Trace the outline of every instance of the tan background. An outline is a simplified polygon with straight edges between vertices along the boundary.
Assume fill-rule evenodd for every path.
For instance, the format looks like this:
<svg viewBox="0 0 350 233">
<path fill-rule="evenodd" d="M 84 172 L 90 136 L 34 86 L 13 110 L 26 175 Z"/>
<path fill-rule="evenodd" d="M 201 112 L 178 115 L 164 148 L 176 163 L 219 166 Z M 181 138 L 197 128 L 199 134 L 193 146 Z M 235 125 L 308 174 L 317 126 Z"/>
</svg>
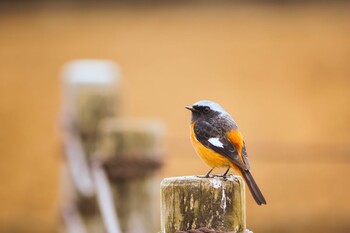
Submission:
<svg viewBox="0 0 350 233">
<path fill-rule="evenodd" d="M 248 194 L 247 227 L 258 232 L 350 232 L 350 203 L 349 199 L 350 155 L 350 23 L 349 4 L 236 4 L 203 3 L 179 4 L 91 5 L 42 3 L 31 6 L 18 3 L 9 5 L 2 2 L 0 16 L 0 232 L 56 232 L 58 223 L 57 219 L 58 179 L 60 155 L 60 143 L 58 125 L 61 89 L 60 70 L 65 62 L 78 58 L 95 58 L 112 59 L 121 65 L 123 80 L 123 115 L 153 117 L 164 121 L 168 128 L 166 165 L 161 173 L 161 177 L 205 173 L 208 169 L 195 155 L 188 138 L 189 113 L 183 107 L 201 99 L 212 99 L 222 104 L 235 118 L 244 134 L 255 177 L 268 201 L 268 206 L 258 207 Z"/>
</svg>

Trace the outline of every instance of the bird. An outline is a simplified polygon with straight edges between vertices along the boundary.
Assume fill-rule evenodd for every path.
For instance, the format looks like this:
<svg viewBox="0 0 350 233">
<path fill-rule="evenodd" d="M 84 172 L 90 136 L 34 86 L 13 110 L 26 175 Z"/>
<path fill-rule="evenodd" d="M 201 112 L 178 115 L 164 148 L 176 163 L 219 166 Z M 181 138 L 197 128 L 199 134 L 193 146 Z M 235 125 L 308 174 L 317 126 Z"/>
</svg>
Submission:
<svg viewBox="0 0 350 233">
<path fill-rule="evenodd" d="M 266 200 L 254 179 L 250 171 L 250 165 L 243 136 L 236 123 L 228 112 L 218 104 L 209 100 L 201 100 L 186 108 L 192 112 L 190 127 L 190 135 L 192 144 L 196 152 L 203 161 L 211 168 L 208 173 L 203 177 L 207 178 L 210 177 L 210 173 L 216 168 L 226 168 L 225 173 L 218 176 L 226 177 L 230 169 L 234 170 L 243 177 L 254 199 L 258 205 L 266 204 Z"/>
</svg>

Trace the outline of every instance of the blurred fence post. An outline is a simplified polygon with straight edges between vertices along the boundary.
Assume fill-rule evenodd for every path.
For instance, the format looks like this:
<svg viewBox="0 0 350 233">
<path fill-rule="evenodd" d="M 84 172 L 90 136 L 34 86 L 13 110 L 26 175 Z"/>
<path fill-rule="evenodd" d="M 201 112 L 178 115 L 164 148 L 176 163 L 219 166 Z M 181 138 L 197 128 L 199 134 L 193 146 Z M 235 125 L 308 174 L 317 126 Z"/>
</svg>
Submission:
<svg viewBox="0 0 350 233">
<path fill-rule="evenodd" d="M 217 231 L 232 232 L 244 232 L 246 227 L 245 208 L 245 190 L 244 183 L 241 177 L 230 175 L 225 179 L 220 177 L 208 178 L 199 178 L 194 176 L 184 177 L 176 177 L 164 179 L 161 184 L 161 233 L 174 233 L 177 231 L 186 231 L 192 229 L 197 229 L 203 227 Z"/>
<path fill-rule="evenodd" d="M 95 149 L 95 145 L 97 137 L 97 133 L 100 122 L 107 117 L 115 117 L 119 115 L 118 113 L 120 103 L 118 94 L 119 72 L 116 64 L 110 61 L 98 60 L 78 60 L 67 64 L 64 71 L 63 116 L 64 125 L 70 131 L 75 131 L 82 140 L 83 147 L 87 157 L 91 156 Z"/>
<path fill-rule="evenodd" d="M 109 178 L 114 199 L 116 202 L 116 208 L 121 227 L 123 233 L 145 233 L 156 232 L 159 214 L 158 201 L 159 194 L 158 189 L 159 182 L 155 175 L 155 171 L 161 167 L 163 160 L 163 141 L 164 129 L 162 124 L 157 121 L 142 119 L 110 119 L 103 122 L 101 129 L 101 133 L 99 142 L 97 146 L 97 157 L 103 161 L 103 165 Z"/>
<path fill-rule="evenodd" d="M 63 200 L 62 211 L 63 216 L 76 215 L 76 219 L 83 220 L 74 223 L 65 221 L 67 218 L 63 217 L 66 224 L 75 225 L 70 229 L 78 229 L 91 233 L 105 233 L 105 227 L 101 218 L 98 203 L 95 194 L 95 188 L 93 178 L 91 172 L 91 156 L 95 149 L 98 132 L 98 126 L 103 118 L 117 116 L 117 107 L 119 99 L 117 93 L 117 87 L 119 76 L 117 67 L 113 62 L 102 60 L 77 60 L 67 64 L 63 71 L 63 101 L 62 112 L 63 142 L 67 167 L 70 173 L 70 180 L 62 180 L 63 184 L 63 188 L 71 185 L 71 187 L 63 190 L 63 195 L 71 199 L 69 200 Z M 82 222 L 84 226 L 77 226 Z"/>
</svg>

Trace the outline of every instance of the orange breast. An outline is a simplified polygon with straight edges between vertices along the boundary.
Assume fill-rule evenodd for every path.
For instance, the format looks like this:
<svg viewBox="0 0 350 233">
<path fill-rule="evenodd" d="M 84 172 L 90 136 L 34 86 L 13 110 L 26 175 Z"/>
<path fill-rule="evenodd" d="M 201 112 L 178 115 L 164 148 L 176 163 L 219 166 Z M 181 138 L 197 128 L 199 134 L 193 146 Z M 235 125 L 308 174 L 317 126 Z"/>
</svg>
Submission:
<svg viewBox="0 0 350 233">
<path fill-rule="evenodd" d="M 226 167 L 232 167 L 232 163 L 225 157 L 208 148 L 204 146 L 196 139 L 194 131 L 194 126 L 195 122 L 190 125 L 191 137 L 191 141 L 194 148 L 196 152 L 199 156 L 206 164 L 212 168 Z"/>
</svg>

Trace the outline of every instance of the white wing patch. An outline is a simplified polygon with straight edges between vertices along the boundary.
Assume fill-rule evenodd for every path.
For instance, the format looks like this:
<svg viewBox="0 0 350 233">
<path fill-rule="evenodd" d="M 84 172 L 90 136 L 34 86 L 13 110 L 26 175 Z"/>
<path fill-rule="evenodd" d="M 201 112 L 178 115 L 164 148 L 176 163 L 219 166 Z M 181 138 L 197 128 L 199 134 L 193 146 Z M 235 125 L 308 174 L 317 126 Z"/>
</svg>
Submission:
<svg viewBox="0 0 350 233">
<path fill-rule="evenodd" d="M 223 144 L 219 141 L 219 138 L 210 138 L 208 141 L 213 145 L 217 147 L 219 147 L 224 148 Z"/>
</svg>

